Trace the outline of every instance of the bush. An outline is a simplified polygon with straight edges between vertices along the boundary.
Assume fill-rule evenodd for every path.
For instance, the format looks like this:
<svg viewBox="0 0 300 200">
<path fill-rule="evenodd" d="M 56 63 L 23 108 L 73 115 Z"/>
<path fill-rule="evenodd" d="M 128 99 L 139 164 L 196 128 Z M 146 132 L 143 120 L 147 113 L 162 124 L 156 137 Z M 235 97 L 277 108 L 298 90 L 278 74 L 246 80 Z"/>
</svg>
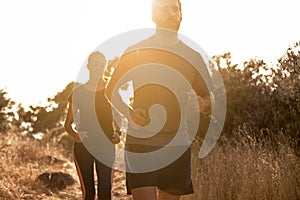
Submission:
<svg viewBox="0 0 300 200">
<path fill-rule="evenodd" d="M 223 79 L 226 91 L 227 101 L 227 111 L 225 123 L 223 131 L 223 135 L 230 138 L 234 136 L 234 132 L 240 127 L 244 126 L 245 124 L 253 129 L 254 138 L 259 141 L 259 137 L 269 138 L 276 144 L 276 134 L 283 132 L 286 137 L 290 139 L 290 144 L 294 147 L 298 147 L 300 143 L 299 139 L 300 121 L 300 57 L 299 49 L 300 47 L 300 41 L 292 47 L 288 48 L 285 54 L 279 60 L 277 66 L 269 66 L 262 60 L 254 59 L 244 62 L 243 68 L 239 68 L 236 64 L 231 64 L 231 57 L 230 53 L 213 57 L 214 60 L 218 67 Z M 225 62 L 225 67 L 220 64 Z"/>
</svg>

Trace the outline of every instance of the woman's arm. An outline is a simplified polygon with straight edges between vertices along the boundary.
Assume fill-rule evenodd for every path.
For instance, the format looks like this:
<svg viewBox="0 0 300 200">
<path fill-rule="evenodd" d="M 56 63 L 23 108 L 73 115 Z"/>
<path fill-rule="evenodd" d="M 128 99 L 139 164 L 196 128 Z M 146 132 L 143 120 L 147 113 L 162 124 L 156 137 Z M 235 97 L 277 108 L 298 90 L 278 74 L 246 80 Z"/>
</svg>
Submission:
<svg viewBox="0 0 300 200">
<path fill-rule="evenodd" d="M 66 131 L 77 143 L 81 143 L 82 142 L 80 138 L 78 133 L 74 131 L 73 126 L 72 128 L 73 121 L 74 123 L 73 109 L 78 109 L 70 102 L 69 102 L 67 114 L 64 125 L 64 127 Z"/>
<path fill-rule="evenodd" d="M 115 121 L 113 120 L 112 124 L 113 128 L 113 132 L 111 140 L 114 144 L 118 144 L 120 141 L 121 132 L 120 129 Z"/>
</svg>

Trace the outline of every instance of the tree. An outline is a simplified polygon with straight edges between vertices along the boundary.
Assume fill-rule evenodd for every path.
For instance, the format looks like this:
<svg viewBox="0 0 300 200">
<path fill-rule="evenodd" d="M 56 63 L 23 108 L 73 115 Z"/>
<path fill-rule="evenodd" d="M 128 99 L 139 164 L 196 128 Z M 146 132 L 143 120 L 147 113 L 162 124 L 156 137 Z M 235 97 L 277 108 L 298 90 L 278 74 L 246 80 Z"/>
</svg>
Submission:
<svg viewBox="0 0 300 200">
<path fill-rule="evenodd" d="M 15 118 L 14 119 L 13 124 L 19 131 L 19 132 L 23 133 L 27 133 L 31 131 L 32 127 L 31 127 L 34 121 L 34 116 L 31 110 L 26 111 L 22 105 L 23 104 L 18 104 L 16 108 L 17 117 Z"/>
<path fill-rule="evenodd" d="M 299 146 L 300 144 L 300 41 L 293 45 L 288 48 L 283 56 L 279 60 L 279 65 L 278 69 L 273 70 L 274 76 L 274 81 L 273 79 L 275 89 L 273 93 L 273 98 L 276 99 L 276 103 L 278 108 L 278 119 L 276 123 L 285 129 L 287 134 L 296 139 Z"/>
<path fill-rule="evenodd" d="M 45 133 L 54 128 L 61 127 L 62 127 L 62 122 L 64 119 L 66 113 L 66 109 L 68 101 L 69 96 L 75 84 L 74 82 L 70 82 L 61 92 L 59 92 L 53 97 L 55 98 L 48 98 L 48 105 L 44 107 L 40 106 L 35 107 L 31 106 L 30 107 L 31 112 L 32 128 L 32 133 L 42 132 Z"/>
<path fill-rule="evenodd" d="M 227 105 L 227 110 L 225 123 L 223 131 L 223 136 L 232 137 L 235 131 L 246 124 L 253 131 L 248 131 L 254 134 L 257 139 L 268 137 L 275 141 L 279 132 L 284 132 L 286 138 L 290 138 L 295 145 L 300 144 L 299 140 L 300 136 L 299 132 L 300 128 L 300 50 L 300 41 L 293 46 L 288 48 L 286 52 L 279 60 L 277 66 L 269 66 L 262 60 L 254 59 L 244 62 L 243 68 L 239 68 L 236 64 L 231 64 L 231 56 L 229 52 L 222 55 L 214 56 L 213 59 L 218 67 L 223 79 L 226 91 Z"/>
<path fill-rule="evenodd" d="M 16 103 L 10 99 L 6 96 L 7 94 L 7 93 L 4 89 L 0 89 L 0 132 L 5 132 L 8 130 L 13 117 L 14 117 L 14 113 L 11 110 L 12 106 Z"/>
</svg>

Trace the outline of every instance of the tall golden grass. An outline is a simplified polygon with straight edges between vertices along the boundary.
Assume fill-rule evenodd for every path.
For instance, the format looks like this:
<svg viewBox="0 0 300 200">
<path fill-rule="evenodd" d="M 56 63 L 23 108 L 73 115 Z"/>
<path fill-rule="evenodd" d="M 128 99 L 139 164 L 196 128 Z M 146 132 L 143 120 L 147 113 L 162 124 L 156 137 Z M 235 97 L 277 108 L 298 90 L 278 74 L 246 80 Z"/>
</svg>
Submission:
<svg viewBox="0 0 300 200">
<path fill-rule="evenodd" d="M 195 193 L 181 198 L 185 200 L 191 199 L 196 200 L 265 200 L 295 200 L 300 199 L 300 158 L 296 156 L 294 152 L 285 141 L 282 141 L 279 146 L 275 147 L 264 142 L 257 142 L 252 138 L 247 137 L 244 132 L 245 138 L 242 137 L 233 143 L 227 139 L 222 139 L 206 157 L 202 159 L 198 159 L 199 143 L 193 143 L 193 180 Z M 56 143 L 52 142 L 44 144 L 25 137 L 18 136 L 13 132 L 0 135 L 0 156 L 1 160 L 0 165 L 0 200 L 41 200 L 57 200 L 64 199 L 77 200 L 81 199 L 81 192 L 74 164 L 72 159 L 72 155 Z M 42 186 L 37 180 L 37 176 L 44 172 L 54 172 L 57 171 L 67 173 L 73 176 L 76 181 L 74 185 L 68 186 L 63 190 L 54 192 Z M 126 191 L 118 185 L 114 190 L 114 199 L 132 199 L 124 194 Z M 124 173 L 117 172 L 116 182 L 121 182 L 124 188 Z"/>
<path fill-rule="evenodd" d="M 294 151 L 284 139 L 278 141 L 278 145 L 274 146 L 271 142 L 263 141 L 256 142 L 256 140 L 245 133 L 243 138 L 241 134 L 235 143 L 233 143 L 227 139 L 222 139 L 219 143 L 208 156 L 201 160 L 197 158 L 197 154 L 199 147 L 196 142 L 194 145 L 193 164 L 193 182 L 196 190 L 194 195 L 189 199 L 198 200 L 216 200 L 220 199 L 225 200 L 300 200 L 300 158 L 296 156 Z"/>
</svg>

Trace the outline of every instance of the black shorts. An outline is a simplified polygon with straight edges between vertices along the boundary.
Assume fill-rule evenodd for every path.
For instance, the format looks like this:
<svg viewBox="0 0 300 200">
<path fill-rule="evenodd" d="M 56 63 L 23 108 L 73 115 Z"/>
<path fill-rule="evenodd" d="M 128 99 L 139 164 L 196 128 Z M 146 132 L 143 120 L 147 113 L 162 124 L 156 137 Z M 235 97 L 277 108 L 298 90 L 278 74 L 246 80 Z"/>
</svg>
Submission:
<svg viewBox="0 0 300 200">
<path fill-rule="evenodd" d="M 126 172 L 126 182 L 127 194 L 131 195 L 131 190 L 135 188 L 151 186 L 155 186 L 159 189 L 171 194 L 176 195 L 184 195 L 193 193 L 193 187 L 191 177 L 191 149 L 188 147 L 186 151 L 176 160 L 170 164 L 158 170 L 144 173 L 134 173 Z M 127 144 L 126 147 L 127 151 L 133 150 L 137 153 L 136 149 L 145 149 L 144 145 L 132 145 Z M 148 151 L 152 147 L 147 146 Z"/>
</svg>

